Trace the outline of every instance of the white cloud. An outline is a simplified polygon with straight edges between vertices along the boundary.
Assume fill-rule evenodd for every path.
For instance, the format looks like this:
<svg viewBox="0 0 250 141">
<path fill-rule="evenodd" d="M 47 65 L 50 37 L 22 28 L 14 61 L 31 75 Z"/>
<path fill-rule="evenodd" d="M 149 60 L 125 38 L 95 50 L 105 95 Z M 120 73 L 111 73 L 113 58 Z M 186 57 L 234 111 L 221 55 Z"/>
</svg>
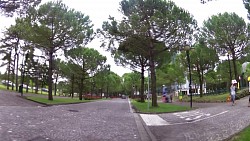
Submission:
<svg viewBox="0 0 250 141">
<path fill-rule="evenodd" d="M 178 6 L 183 8 L 191 13 L 198 22 L 199 26 L 202 26 L 203 21 L 206 20 L 213 15 L 217 15 L 219 13 L 229 12 L 230 13 L 234 12 L 244 19 L 247 23 L 248 22 L 247 15 L 247 11 L 244 6 L 242 1 L 236 0 L 214 0 L 205 4 L 201 4 L 200 1 L 201 0 L 174 0 L 174 1 Z"/>
</svg>

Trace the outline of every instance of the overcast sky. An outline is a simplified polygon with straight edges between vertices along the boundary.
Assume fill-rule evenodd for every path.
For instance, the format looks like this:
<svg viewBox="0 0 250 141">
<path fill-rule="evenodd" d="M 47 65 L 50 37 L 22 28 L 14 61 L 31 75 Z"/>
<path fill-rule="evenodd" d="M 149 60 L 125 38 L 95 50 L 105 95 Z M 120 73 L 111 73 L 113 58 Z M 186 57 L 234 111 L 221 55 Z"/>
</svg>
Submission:
<svg viewBox="0 0 250 141">
<path fill-rule="evenodd" d="M 234 12 L 240 16 L 240 17 L 244 18 L 246 22 L 248 22 L 247 17 L 247 12 L 243 5 L 242 0 L 215 0 L 211 2 L 205 4 L 201 4 L 199 0 L 173 0 L 178 6 L 183 8 L 190 12 L 198 22 L 198 26 L 202 26 L 203 21 L 208 19 L 211 15 L 215 15 L 219 13 L 230 12 Z M 63 0 L 64 3 L 70 7 L 68 8 L 73 8 L 78 11 L 80 11 L 85 14 L 89 16 L 94 25 L 95 29 L 101 27 L 103 21 L 106 21 L 110 15 L 116 17 L 116 19 L 121 19 L 121 15 L 122 16 L 118 10 L 119 8 L 119 4 L 120 0 Z M 108 63 L 111 64 L 111 70 L 121 76 L 125 73 L 131 70 L 116 66 L 113 60 L 108 53 L 99 47 L 101 43 L 98 39 L 96 39 L 87 46 L 92 47 L 96 49 L 108 58 Z M 0 24 L 0 29 L 1 31 L 12 23 L 13 25 L 13 18 L 7 18 L 2 16 L 0 19 L 1 23 Z M 5 70 L 5 68 L 1 68 L 0 71 L 3 73 Z M 42 3 L 48 2 L 50 0 L 42 0 Z M 1 65 L 1 59 L 0 62 Z"/>
</svg>

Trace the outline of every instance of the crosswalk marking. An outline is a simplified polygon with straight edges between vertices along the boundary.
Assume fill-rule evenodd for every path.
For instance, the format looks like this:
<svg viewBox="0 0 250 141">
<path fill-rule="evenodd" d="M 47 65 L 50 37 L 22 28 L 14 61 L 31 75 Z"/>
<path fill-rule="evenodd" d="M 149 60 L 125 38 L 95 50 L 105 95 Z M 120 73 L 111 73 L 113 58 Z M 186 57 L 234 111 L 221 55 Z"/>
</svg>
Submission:
<svg viewBox="0 0 250 141">
<path fill-rule="evenodd" d="M 205 113 L 198 111 L 192 111 L 188 112 L 184 112 L 176 113 L 172 114 L 182 119 L 185 119 L 187 121 L 195 120 L 203 117 L 207 117 L 211 115 L 212 114 L 206 113 Z"/>
<path fill-rule="evenodd" d="M 156 126 L 169 125 L 169 123 L 157 115 L 142 114 L 140 114 L 141 117 L 144 121 L 147 126 Z"/>
<path fill-rule="evenodd" d="M 172 125 L 187 124 L 196 122 L 204 120 L 211 118 L 227 113 L 229 111 L 224 111 L 220 113 L 214 114 L 206 113 L 194 111 L 188 111 L 190 112 L 185 112 L 175 113 L 171 114 L 181 119 L 178 121 L 170 122 L 168 122 L 160 117 L 161 116 L 156 115 L 144 114 L 140 114 L 140 115 L 142 119 L 148 127 L 149 126 L 157 126 Z M 183 121 L 180 122 L 180 120 L 181 120 Z"/>
</svg>

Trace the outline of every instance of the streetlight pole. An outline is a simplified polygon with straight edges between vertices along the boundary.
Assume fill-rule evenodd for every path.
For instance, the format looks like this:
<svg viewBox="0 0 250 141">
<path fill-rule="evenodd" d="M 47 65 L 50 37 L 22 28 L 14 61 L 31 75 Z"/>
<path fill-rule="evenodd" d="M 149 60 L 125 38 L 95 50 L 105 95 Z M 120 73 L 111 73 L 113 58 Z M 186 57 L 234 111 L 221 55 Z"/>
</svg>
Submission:
<svg viewBox="0 0 250 141">
<path fill-rule="evenodd" d="M 230 61 L 229 54 L 227 54 L 229 64 L 229 68 L 230 78 L 230 82 L 232 80 L 232 76 L 231 67 Z"/>
<path fill-rule="evenodd" d="M 190 48 L 189 47 L 186 51 L 187 59 L 188 63 L 189 77 L 189 86 L 190 100 L 190 106 L 192 109 L 192 89 L 191 80 L 192 82 L 191 73 L 190 60 L 189 52 Z"/>
<path fill-rule="evenodd" d="M 106 98 L 108 98 L 109 94 L 108 95 L 109 91 L 109 83 L 107 82 L 107 91 Z M 110 66 L 108 66 L 108 71 L 107 80 L 108 81 L 110 73 Z"/>
<path fill-rule="evenodd" d="M 150 87 L 150 69 L 148 69 L 148 94 L 147 92 L 148 103 L 147 107 L 149 111 L 149 99 L 150 93 L 149 95 Z"/>
<path fill-rule="evenodd" d="M 29 52 L 28 52 L 25 54 L 25 58 L 23 59 L 25 59 L 22 63 L 22 75 L 21 86 L 19 88 L 20 93 L 21 91 L 21 96 L 23 96 L 23 86 L 24 80 L 25 70 L 24 66 L 26 63 L 29 56 Z"/>
</svg>

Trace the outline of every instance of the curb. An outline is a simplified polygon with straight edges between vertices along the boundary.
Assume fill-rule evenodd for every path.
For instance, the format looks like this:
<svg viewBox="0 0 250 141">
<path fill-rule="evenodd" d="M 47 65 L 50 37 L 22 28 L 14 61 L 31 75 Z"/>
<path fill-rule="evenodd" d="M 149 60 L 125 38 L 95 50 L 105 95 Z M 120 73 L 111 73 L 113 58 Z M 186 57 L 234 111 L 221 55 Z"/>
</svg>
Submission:
<svg viewBox="0 0 250 141">
<path fill-rule="evenodd" d="M 129 97 L 128 99 L 130 111 L 133 115 L 135 120 L 138 131 L 140 135 L 141 141 L 157 141 L 156 137 L 155 137 L 143 121 L 142 119 L 132 106 L 131 105 Z"/>
</svg>

